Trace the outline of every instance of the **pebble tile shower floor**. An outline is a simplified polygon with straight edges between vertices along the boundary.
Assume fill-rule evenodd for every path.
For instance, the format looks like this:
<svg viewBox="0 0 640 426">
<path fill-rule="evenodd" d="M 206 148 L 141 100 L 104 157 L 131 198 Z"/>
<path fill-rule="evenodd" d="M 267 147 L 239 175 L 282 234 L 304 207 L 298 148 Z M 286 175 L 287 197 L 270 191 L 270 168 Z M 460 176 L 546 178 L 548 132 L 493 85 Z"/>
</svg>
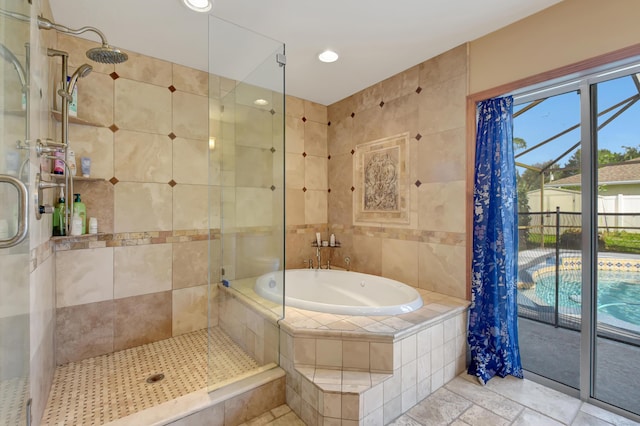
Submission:
<svg viewBox="0 0 640 426">
<path fill-rule="evenodd" d="M 214 326 L 209 333 L 213 350 L 210 361 L 213 366 L 209 384 L 207 374 L 207 330 L 201 330 L 164 340 L 64 365 L 57 367 L 43 419 L 43 425 L 101 425 L 201 389 L 210 384 L 221 382 L 257 368 L 258 364 L 220 329 Z M 147 377 L 159 373 L 164 374 L 164 379 L 155 383 L 147 383 Z"/>
</svg>

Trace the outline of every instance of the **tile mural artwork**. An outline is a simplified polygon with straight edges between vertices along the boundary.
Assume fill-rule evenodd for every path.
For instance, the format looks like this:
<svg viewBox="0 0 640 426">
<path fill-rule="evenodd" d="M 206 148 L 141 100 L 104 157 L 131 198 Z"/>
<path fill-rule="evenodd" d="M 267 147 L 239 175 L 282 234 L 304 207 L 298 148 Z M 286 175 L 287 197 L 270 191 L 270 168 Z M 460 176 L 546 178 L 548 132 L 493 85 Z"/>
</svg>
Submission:
<svg viewBox="0 0 640 426">
<path fill-rule="evenodd" d="M 357 145 L 354 154 L 354 180 L 356 184 L 354 194 L 354 224 L 365 222 L 409 224 L 409 185 L 407 181 L 409 174 L 409 133 L 403 133 L 397 135 Z"/>
</svg>

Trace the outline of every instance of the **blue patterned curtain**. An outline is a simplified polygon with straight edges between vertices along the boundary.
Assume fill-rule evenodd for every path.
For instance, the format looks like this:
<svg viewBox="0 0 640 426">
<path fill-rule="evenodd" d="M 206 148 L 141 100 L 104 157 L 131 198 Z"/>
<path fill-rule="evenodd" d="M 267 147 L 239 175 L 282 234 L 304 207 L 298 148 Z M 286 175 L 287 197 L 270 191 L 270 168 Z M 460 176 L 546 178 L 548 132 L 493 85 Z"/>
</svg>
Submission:
<svg viewBox="0 0 640 426">
<path fill-rule="evenodd" d="M 512 124 L 513 101 L 510 96 L 482 101 L 478 106 L 478 121 L 476 147 L 474 190 L 473 250 L 472 271 L 472 302 L 469 314 L 469 326 L 468 341 L 471 353 L 471 362 L 467 373 L 476 376 L 483 385 L 496 374 L 502 377 L 510 374 L 519 378 L 523 377 L 518 344 L 517 321 L 517 258 L 518 254 L 516 173 L 513 149 Z"/>
</svg>

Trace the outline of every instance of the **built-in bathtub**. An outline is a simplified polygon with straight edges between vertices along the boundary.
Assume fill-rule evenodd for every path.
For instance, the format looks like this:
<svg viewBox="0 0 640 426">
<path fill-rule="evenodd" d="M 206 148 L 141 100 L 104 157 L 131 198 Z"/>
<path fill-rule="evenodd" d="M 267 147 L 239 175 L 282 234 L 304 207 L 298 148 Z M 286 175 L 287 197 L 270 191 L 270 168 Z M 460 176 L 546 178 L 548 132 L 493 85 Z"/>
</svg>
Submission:
<svg viewBox="0 0 640 426">
<path fill-rule="evenodd" d="M 413 288 L 398 281 L 378 276 L 340 270 L 310 269 L 299 269 L 271 272 L 260 276 L 255 282 L 255 290 L 258 295 L 277 303 L 282 303 L 284 289 L 286 284 L 285 306 L 340 315 L 396 315 L 410 313 L 423 306 L 423 301 L 419 293 Z"/>
<path fill-rule="evenodd" d="M 254 416 L 285 402 L 307 424 L 387 424 L 462 372 L 466 366 L 466 330 L 468 301 L 422 289 L 413 289 L 420 297 L 423 305 L 413 311 L 392 315 L 337 314 L 286 306 L 284 319 L 281 292 L 275 302 L 257 294 L 256 278 L 246 278 L 218 285 L 219 297 L 225 300 L 213 309 L 219 309 L 220 326 L 236 343 L 255 356 L 263 355 L 265 360 L 278 359 L 279 368 L 266 366 L 257 374 L 214 391 L 205 389 L 113 422 L 112 426 L 133 424 L 172 425 L 178 426 L 201 423 L 228 417 L 227 410 L 238 411 L 248 419 L 245 407 L 251 407 Z M 365 288 L 372 286 L 373 281 L 365 281 Z M 291 290 L 285 280 L 287 292 Z"/>
</svg>

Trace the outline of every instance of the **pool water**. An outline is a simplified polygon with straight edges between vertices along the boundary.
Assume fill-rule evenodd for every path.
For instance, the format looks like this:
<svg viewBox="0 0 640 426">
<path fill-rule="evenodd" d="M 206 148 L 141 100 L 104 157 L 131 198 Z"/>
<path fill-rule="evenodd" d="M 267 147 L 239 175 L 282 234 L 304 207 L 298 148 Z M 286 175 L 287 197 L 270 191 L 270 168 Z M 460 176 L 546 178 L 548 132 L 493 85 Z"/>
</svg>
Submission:
<svg viewBox="0 0 640 426">
<path fill-rule="evenodd" d="M 615 271 L 598 271 L 598 286 L 597 299 L 598 313 L 606 313 L 617 319 L 636 325 L 640 325 L 640 273 Z M 559 300 L 560 313 L 565 308 L 564 312 L 578 313 L 581 305 L 581 270 L 561 271 L 559 279 L 560 283 Z M 535 292 L 538 297 L 551 306 L 555 305 L 555 272 L 547 274 L 542 274 L 536 280 Z"/>
</svg>

